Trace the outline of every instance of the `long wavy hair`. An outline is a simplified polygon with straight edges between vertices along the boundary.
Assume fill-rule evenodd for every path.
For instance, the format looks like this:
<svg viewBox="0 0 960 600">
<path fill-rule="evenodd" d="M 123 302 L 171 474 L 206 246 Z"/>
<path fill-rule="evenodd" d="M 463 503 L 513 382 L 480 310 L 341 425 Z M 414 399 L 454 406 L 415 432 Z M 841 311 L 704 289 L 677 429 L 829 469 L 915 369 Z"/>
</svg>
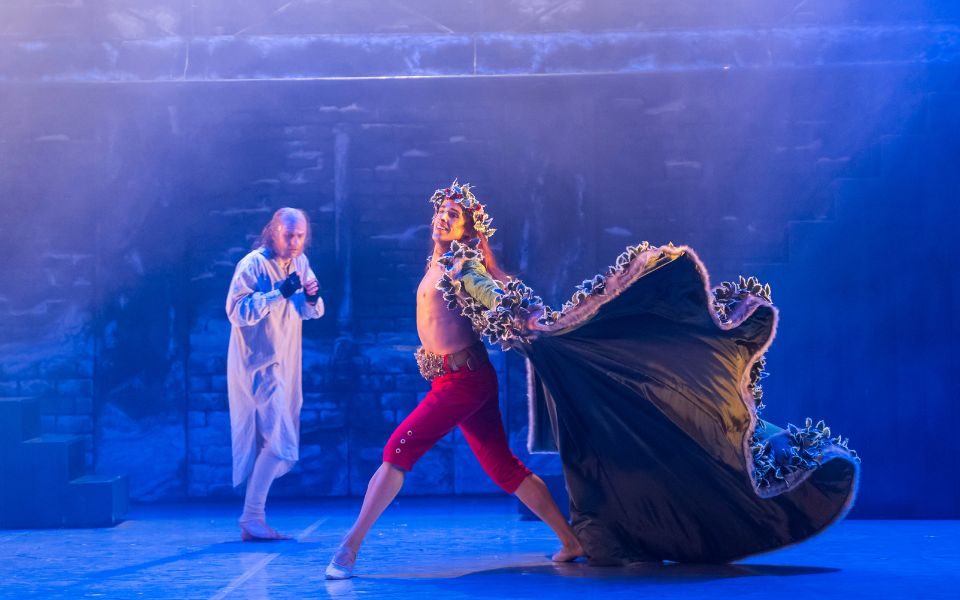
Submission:
<svg viewBox="0 0 960 600">
<path fill-rule="evenodd" d="M 300 209 L 288 207 L 284 207 L 276 210 L 269 222 L 265 225 L 260 234 L 254 242 L 253 249 L 264 247 L 268 249 L 271 253 L 275 252 L 275 239 L 277 231 L 282 225 L 282 220 L 290 218 L 302 218 L 306 225 L 306 234 L 304 244 L 305 249 L 309 245 L 311 238 L 311 231 L 310 222 L 305 212 Z"/>
</svg>

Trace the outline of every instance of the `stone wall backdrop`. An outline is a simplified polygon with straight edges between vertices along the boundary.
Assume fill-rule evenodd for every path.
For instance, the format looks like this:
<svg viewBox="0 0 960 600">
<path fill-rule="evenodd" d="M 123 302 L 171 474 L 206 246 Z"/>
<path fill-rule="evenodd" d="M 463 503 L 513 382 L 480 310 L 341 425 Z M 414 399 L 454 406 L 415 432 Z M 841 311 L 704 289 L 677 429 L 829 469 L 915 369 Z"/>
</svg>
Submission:
<svg viewBox="0 0 960 600">
<path fill-rule="evenodd" d="M 428 389 L 415 368 L 414 292 L 428 251 L 429 195 L 455 178 L 473 183 L 500 230 L 493 240 L 504 265 L 558 305 L 582 279 L 606 267 L 626 244 L 644 240 L 693 244 L 718 282 L 744 272 L 771 283 L 782 315 L 779 337 L 768 357 L 767 416 L 776 423 L 822 417 L 858 449 L 864 460 L 862 493 L 854 517 L 960 518 L 960 464 L 951 437 L 960 413 L 956 257 L 951 244 L 960 223 L 960 4 L 931 1 L 853 0 L 493 1 L 127 0 L 44 2 L 5 0 L 0 15 L 0 395 L 42 397 L 45 431 L 85 434 L 89 464 L 99 472 L 128 472 L 133 499 L 147 501 L 233 496 L 224 366 L 229 327 L 222 308 L 232 269 L 274 209 L 289 205 L 308 211 L 315 235 L 308 253 L 325 291 L 327 316 L 305 325 L 302 460 L 274 489 L 284 497 L 361 495 L 389 433 Z M 404 494 L 497 494 L 456 432 L 418 463 Z M 517 355 L 495 353 L 503 409 L 514 448 L 540 473 L 558 472 L 555 456 L 525 457 L 525 371 Z"/>
</svg>

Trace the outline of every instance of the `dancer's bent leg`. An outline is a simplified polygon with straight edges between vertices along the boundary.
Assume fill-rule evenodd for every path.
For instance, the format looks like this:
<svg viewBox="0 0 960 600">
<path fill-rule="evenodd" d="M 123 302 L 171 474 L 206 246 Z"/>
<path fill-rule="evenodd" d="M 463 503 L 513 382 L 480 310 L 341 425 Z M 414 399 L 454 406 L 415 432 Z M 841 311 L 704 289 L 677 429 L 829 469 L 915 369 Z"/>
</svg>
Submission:
<svg viewBox="0 0 960 600">
<path fill-rule="evenodd" d="M 476 396 L 472 391 L 471 380 L 463 375 L 454 374 L 435 379 L 428 394 L 397 428 L 393 433 L 384 448 L 383 463 L 371 479 L 357 520 L 347 534 L 327 568 L 326 574 L 328 579 L 338 579 L 350 577 L 358 549 L 369 530 L 400 490 L 406 472 L 412 469 L 417 460 L 464 419 L 477 410 Z"/>
<path fill-rule="evenodd" d="M 572 529 L 560 511 L 544 482 L 536 474 L 531 474 L 520 484 L 515 493 L 518 499 L 538 517 L 550 527 L 560 540 L 562 545 L 561 549 L 552 556 L 552 560 L 558 562 L 569 562 L 586 554 Z"/>
<path fill-rule="evenodd" d="M 462 433 L 487 474 L 505 491 L 516 495 L 530 510 L 550 527 L 560 540 L 562 548 L 552 556 L 554 561 L 567 562 L 585 554 L 572 529 L 563 516 L 542 480 L 530 472 L 510 450 L 499 409 L 495 376 L 490 378 L 494 384 L 481 389 L 488 395 L 480 409 L 460 423 Z"/>
</svg>

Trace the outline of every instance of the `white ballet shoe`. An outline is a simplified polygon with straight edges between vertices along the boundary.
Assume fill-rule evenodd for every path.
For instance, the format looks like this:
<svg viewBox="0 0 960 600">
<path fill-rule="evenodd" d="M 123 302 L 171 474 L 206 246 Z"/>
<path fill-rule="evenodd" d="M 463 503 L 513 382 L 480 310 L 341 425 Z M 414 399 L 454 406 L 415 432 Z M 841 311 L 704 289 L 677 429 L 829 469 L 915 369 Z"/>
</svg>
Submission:
<svg viewBox="0 0 960 600">
<path fill-rule="evenodd" d="M 341 580 L 353 578 L 353 571 L 356 559 L 356 552 L 347 547 L 341 546 L 337 551 L 325 569 L 325 578 L 328 580 Z M 338 561 L 338 557 L 343 562 L 350 561 L 350 565 L 345 565 Z"/>
</svg>

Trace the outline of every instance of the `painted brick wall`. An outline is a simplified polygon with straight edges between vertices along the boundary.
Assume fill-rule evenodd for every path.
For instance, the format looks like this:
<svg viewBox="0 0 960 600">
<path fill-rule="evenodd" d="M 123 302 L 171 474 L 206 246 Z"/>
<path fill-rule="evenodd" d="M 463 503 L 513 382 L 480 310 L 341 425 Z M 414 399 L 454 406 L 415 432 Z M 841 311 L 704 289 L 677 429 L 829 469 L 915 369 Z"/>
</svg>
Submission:
<svg viewBox="0 0 960 600">
<path fill-rule="evenodd" d="M 941 457 L 942 469 L 958 469 L 946 427 L 957 419 L 956 319 L 949 307 L 957 294 L 956 263 L 946 244 L 959 221 L 956 204 L 960 39 L 957 10 L 938 3 L 817 2 L 633 3 L 466 2 L 460 10 L 414 2 L 412 11 L 369 13 L 367 3 L 339 3 L 322 15 L 314 2 L 278 11 L 283 3 L 154 3 L 152 12 L 131 1 L 113 0 L 95 8 L 9 3 L 0 8 L 0 254 L 5 257 L 0 295 L 0 395 L 43 397 L 45 431 L 86 435 L 89 463 L 100 472 L 129 472 L 133 498 L 147 500 L 232 496 L 225 368 L 228 327 L 222 304 L 232 270 L 272 211 L 287 204 L 307 210 L 315 233 L 309 256 L 324 288 L 328 316 L 305 325 L 302 460 L 294 472 L 277 482 L 276 493 L 291 496 L 360 495 L 389 433 L 427 390 L 415 369 L 414 293 L 427 251 L 428 196 L 455 176 L 474 184 L 497 222 L 496 248 L 506 269 L 527 279 L 549 302 L 559 304 L 581 279 L 605 267 L 624 245 L 642 240 L 693 244 L 718 280 L 752 272 L 771 282 L 784 319 L 770 358 L 768 417 L 777 422 L 823 416 L 866 457 L 860 516 L 958 516 L 960 484 L 931 469 L 916 469 L 917 454 Z M 418 463 L 404 493 L 496 493 L 456 432 Z M 555 456 L 525 456 L 524 364 L 510 353 L 494 355 L 512 446 L 539 472 L 557 472 Z"/>
</svg>

